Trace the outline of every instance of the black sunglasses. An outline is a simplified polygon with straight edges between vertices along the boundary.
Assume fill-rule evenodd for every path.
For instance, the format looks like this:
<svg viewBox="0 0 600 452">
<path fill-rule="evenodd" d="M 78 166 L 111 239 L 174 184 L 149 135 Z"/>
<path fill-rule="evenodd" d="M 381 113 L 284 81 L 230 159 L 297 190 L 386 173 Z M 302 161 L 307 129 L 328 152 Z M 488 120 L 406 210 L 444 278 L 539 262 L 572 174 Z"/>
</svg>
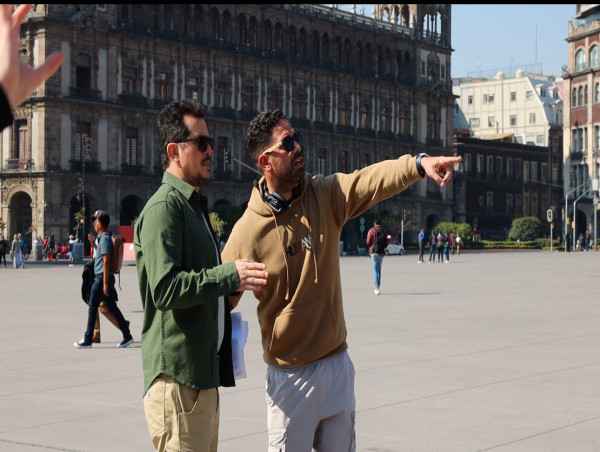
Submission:
<svg viewBox="0 0 600 452">
<path fill-rule="evenodd" d="M 179 143 L 189 142 L 191 141 L 195 141 L 197 146 L 200 151 L 205 152 L 209 145 L 214 151 L 214 138 L 207 136 L 198 136 L 198 137 L 187 139 L 180 142 Z"/>
<path fill-rule="evenodd" d="M 296 141 L 301 147 L 303 144 L 303 140 L 301 132 L 296 132 L 294 136 L 289 136 L 285 137 L 282 141 L 275 145 L 267 149 L 260 154 L 263 155 L 271 152 L 281 146 L 288 152 L 294 151 Z"/>
</svg>

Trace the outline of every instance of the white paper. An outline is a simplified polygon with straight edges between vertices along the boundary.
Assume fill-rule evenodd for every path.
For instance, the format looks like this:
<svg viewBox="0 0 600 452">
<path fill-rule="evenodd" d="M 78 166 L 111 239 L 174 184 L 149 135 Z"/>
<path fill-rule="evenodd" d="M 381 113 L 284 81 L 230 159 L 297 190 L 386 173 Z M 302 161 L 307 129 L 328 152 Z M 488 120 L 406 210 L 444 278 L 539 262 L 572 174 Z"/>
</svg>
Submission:
<svg viewBox="0 0 600 452">
<path fill-rule="evenodd" d="M 231 313 L 232 327 L 232 350 L 234 375 L 236 379 L 246 378 L 246 374 L 244 354 L 244 349 L 248 335 L 248 322 L 243 320 L 241 312 Z"/>
</svg>

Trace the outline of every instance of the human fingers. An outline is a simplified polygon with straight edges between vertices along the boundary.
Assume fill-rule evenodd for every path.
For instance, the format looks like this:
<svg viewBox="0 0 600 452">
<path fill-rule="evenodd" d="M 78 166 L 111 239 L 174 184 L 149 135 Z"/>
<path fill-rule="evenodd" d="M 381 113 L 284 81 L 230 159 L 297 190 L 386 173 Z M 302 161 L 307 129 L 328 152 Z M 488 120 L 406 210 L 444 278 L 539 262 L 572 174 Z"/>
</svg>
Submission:
<svg viewBox="0 0 600 452">
<path fill-rule="evenodd" d="M 235 261 L 240 283 L 238 291 L 247 290 L 256 290 L 267 283 L 268 276 L 268 272 L 264 271 L 265 267 L 265 264 L 244 259 Z"/>
<path fill-rule="evenodd" d="M 22 23 L 32 6 L 32 4 L 20 4 L 12 13 L 12 25 L 13 29 L 18 29 Z M 3 6 L 8 6 L 9 10 L 13 11 L 12 10 L 13 6 L 14 5 L 11 4 Z"/>
</svg>

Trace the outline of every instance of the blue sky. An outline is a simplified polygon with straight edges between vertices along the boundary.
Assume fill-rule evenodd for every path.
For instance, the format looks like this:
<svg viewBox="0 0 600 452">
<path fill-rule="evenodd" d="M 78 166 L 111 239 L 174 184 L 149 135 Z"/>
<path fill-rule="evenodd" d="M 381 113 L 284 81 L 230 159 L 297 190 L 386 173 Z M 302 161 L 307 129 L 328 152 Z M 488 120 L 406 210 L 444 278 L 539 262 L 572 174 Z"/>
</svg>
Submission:
<svg viewBox="0 0 600 452">
<path fill-rule="evenodd" d="M 562 75 L 562 66 L 568 64 L 567 46 L 568 22 L 575 14 L 575 4 L 552 5 L 548 4 L 536 5 L 532 4 L 480 5 L 452 4 L 452 64 L 451 77 L 482 76 L 492 77 L 498 70 L 502 70 L 510 77 L 519 67 L 528 72 L 541 73 L 558 77 Z M 371 4 L 356 4 L 356 12 L 371 18 Z M 338 5 L 341 9 L 350 11 L 350 5 Z"/>
</svg>

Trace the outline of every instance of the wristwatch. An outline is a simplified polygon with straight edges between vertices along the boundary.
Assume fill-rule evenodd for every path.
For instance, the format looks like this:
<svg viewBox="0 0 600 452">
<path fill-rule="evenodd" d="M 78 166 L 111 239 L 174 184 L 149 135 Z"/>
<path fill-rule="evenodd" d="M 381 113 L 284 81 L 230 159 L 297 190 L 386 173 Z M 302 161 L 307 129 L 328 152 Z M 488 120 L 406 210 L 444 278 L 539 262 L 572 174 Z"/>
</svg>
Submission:
<svg viewBox="0 0 600 452">
<path fill-rule="evenodd" d="M 416 163 L 417 169 L 419 173 L 422 177 L 426 177 L 426 173 L 423 169 L 421 165 L 421 161 L 422 157 L 430 157 L 430 155 L 426 153 L 421 153 L 417 156 Z"/>
</svg>

